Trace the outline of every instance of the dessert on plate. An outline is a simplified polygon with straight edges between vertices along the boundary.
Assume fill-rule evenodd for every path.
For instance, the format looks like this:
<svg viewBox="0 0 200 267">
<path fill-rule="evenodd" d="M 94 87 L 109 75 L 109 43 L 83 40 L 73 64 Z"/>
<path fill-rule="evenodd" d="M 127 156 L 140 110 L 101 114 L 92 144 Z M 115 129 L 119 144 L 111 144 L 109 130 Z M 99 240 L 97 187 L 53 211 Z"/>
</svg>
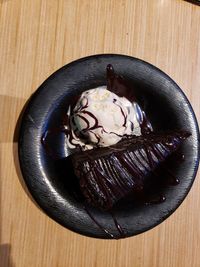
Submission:
<svg viewBox="0 0 200 267">
<path fill-rule="evenodd" d="M 140 106 L 135 96 L 134 88 L 121 76 L 115 73 L 113 66 L 109 64 L 107 67 L 107 85 L 84 91 L 81 95 L 78 95 L 68 108 L 65 124 L 61 127 L 61 131 L 66 134 L 68 147 L 73 151 L 70 155 L 75 174 L 78 179 L 80 188 L 87 204 L 102 210 L 111 212 L 117 229 L 121 237 L 125 236 L 122 228 L 117 221 L 112 212 L 113 207 L 127 196 L 139 192 L 143 192 L 147 177 L 151 175 L 157 175 L 157 168 L 163 165 L 170 176 L 174 175 L 165 165 L 166 159 L 175 152 L 190 134 L 185 131 L 177 131 L 161 133 L 154 132 L 153 127 L 145 112 Z M 92 215 L 86 205 L 86 210 L 93 221 L 107 234 L 111 237 L 116 238 L 100 225 Z M 47 131 L 42 138 L 42 143 L 45 144 L 47 135 L 52 131 Z M 162 196 L 159 202 L 164 201 L 166 197 Z M 178 183 L 178 178 L 173 177 L 176 183 Z"/>
<path fill-rule="evenodd" d="M 81 190 L 88 203 L 100 209 L 109 210 L 121 199 L 132 192 L 143 189 L 146 177 L 165 161 L 167 157 L 177 150 L 182 143 L 189 135 L 186 131 L 179 131 L 168 133 L 154 133 L 152 126 L 146 115 L 137 102 L 134 91 L 123 77 L 118 75 L 114 71 L 113 66 L 109 64 L 107 67 L 107 86 L 103 86 L 88 90 L 81 94 L 75 104 L 69 107 L 68 114 L 68 122 L 66 126 L 67 140 L 68 146 L 76 151 L 71 156 L 75 173 L 79 180 Z"/>
</svg>

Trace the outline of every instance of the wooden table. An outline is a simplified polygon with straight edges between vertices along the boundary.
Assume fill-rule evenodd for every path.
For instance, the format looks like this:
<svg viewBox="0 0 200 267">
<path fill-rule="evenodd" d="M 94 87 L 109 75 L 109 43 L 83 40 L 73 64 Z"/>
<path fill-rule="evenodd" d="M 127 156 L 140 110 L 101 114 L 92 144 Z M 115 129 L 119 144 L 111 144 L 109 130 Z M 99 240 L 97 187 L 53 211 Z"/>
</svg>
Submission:
<svg viewBox="0 0 200 267">
<path fill-rule="evenodd" d="M 200 7 L 181 0 L 30 0 L 0 0 L 0 119 L 1 123 L 0 136 L 0 191 L 1 195 L 0 210 L 0 267 L 121 267 L 200 267 L 200 182 L 198 176 L 187 198 L 177 211 L 163 223 L 152 230 L 134 237 L 117 241 L 99 240 L 85 237 L 72 232 L 64 228 L 46 216 L 31 200 L 21 178 L 17 156 L 17 141 L 14 132 L 17 120 L 25 102 L 41 83 L 53 72 L 65 64 L 84 56 L 102 53 L 116 53 L 125 54 L 141 58 L 157 66 L 170 75 L 181 87 L 191 102 L 199 120 L 200 117 Z"/>
</svg>

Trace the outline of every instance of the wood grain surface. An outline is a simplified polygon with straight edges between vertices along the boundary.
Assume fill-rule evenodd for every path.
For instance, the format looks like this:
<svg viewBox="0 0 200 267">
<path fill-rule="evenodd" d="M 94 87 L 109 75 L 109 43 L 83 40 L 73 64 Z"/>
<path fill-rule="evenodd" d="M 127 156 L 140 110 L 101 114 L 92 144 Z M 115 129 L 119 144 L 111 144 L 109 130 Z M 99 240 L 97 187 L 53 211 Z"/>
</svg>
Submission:
<svg viewBox="0 0 200 267">
<path fill-rule="evenodd" d="M 33 202 L 24 184 L 20 173 L 17 155 L 17 137 L 14 133 L 18 117 L 26 101 L 41 83 L 53 72 L 65 64 L 84 56 L 101 53 L 120 53 L 138 57 L 156 65 L 172 77 L 183 90 L 191 102 L 198 119 L 200 119 L 200 7 L 181 0 L 0 0 L 0 120 L 1 124 L 0 135 L 0 246 L 0 267 L 130 267 L 200 267 L 200 185 L 199 174 L 188 196 L 178 210 L 163 223 L 152 230 L 134 237 L 117 241 L 100 240 L 81 236 L 64 228 L 46 216 Z"/>
</svg>

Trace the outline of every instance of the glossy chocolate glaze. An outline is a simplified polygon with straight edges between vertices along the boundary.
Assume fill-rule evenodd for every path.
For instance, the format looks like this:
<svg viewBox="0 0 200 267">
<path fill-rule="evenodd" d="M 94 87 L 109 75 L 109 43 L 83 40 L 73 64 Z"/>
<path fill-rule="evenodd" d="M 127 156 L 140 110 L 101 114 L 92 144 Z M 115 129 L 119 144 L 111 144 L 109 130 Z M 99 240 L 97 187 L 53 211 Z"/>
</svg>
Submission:
<svg viewBox="0 0 200 267">
<path fill-rule="evenodd" d="M 175 132 L 177 133 L 161 135 L 150 133 L 145 136 L 133 136 L 121 141 L 115 145 L 109 147 L 86 151 L 71 155 L 75 173 L 80 180 L 80 185 L 83 193 L 88 202 L 92 205 L 102 209 L 109 210 L 121 199 L 131 192 L 142 190 L 144 186 L 146 177 L 155 170 L 158 166 L 162 164 L 163 168 L 169 172 L 171 180 L 174 180 L 173 184 L 177 184 L 177 180 L 164 164 L 167 157 L 177 150 L 180 145 L 189 135 L 185 132 Z"/>
<path fill-rule="evenodd" d="M 107 67 L 107 89 L 119 96 L 121 97 L 125 97 L 131 102 L 137 102 L 135 97 L 134 88 L 129 85 L 125 79 L 121 76 L 115 73 L 113 66 L 110 64 L 108 64 Z"/>
</svg>

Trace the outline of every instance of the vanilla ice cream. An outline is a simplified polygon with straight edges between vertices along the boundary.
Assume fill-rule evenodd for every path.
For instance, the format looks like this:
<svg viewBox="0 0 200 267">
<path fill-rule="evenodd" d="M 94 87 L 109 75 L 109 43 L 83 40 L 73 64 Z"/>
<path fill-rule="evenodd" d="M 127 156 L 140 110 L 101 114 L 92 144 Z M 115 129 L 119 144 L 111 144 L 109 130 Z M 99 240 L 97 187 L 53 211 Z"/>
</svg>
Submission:
<svg viewBox="0 0 200 267">
<path fill-rule="evenodd" d="M 67 138 L 68 146 L 71 148 L 81 146 L 83 150 L 91 149 L 95 147 L 105 147 L 116 144 L 118 142 L 125 136 L 132 135 L 141 135 L 140 125 L 143 117 L 142 111 L 137 103 L 132 103 L 124 97 L 120 97 L 106 89 L 106 85 L 88 90 L 82 93 L 73 110 L 70 107 L 68 112 L 70 133 Z"/>
</svg>

